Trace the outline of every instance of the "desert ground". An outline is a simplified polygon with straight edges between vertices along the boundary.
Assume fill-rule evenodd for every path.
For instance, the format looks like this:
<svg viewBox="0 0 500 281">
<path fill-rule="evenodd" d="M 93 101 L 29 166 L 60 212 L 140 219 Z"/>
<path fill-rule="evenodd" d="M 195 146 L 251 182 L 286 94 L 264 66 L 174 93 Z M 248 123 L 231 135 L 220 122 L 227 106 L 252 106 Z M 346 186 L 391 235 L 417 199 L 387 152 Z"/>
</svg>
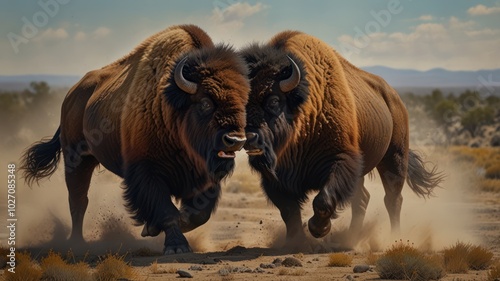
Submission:
<svg viewBox="0 0 500 281">
<path fill-rule="evenodd" d="M 381 280 L 373 265 L 365 273 L 353 273 L 354 266 L 368 264 L 367 258 L 374 254 L 380 254 L 396 243 L 407 243 L 426 252 L 440 252 L 459 241 L 484 246 L 492 251 L 496 258 L 500 258 L 500 193 L 479 192 L 469 179 L 476 171 L 457 166 L 441 149 L 430 150 L 426 148 L 425 157 L 437 165 L 447 175 L 443 187 L 435 189 L 435 196 L 428 199 L 418 198 L 406 185 L 403 192 L 404 200 L 401 219 L 402 231 L 398 234 L 391 234 L 388 216 L 383 203 L 384 190 L 376 173 L 366 179 L 365 184 L 371 194 L 371 198 L 363 231 L 355 242 L 346 231 L 350 221 L 350 208 L 343 210 L 338 219 L 334 220 L 331 233 L 322 239 L 309 238 L 305 241 L 300 241 L 292 248 L 283 248 L 285 229 L 277 209 L 270 204 L 260 189 L 258 175 L 251 172 L 246 162 L 246 155 L 242 152 L 237 155 L 237 168 L 232 177 L 225 182 L 222 196 L 217 210 L 208 223 L 186 234 L 195 253 L 161 256 L 163 234 L 155 238 L 140 238 L 142 227 L 134 226 L 123 205 L 121 194 L 121 180 L 102 167 L 95 171 L 89 194 L 89 206 L 85 220 L 84 235 L 88 243 L 84 245 L 72 245 L 65 241 L 70 233 L 70 217 L 66 190 L 61 167 L 52 177 L 31 188 L 26 187 L 19 179 L 17 210 L 18 214 L 17 245 L 31 254 L 34 259 L 39 259 L 52 250 L 58 252 L 74 261 L 83 261 L 94 267 L 107 254 L 118 254 L 134 267 L 134 280 L 178 280 L 177 270 L 185 270 L 198 280 Z M 351 267 L 328 267 L 329 254 L 343 252 L 353 257 Z M 485 280 L 488 270 L 470 271 L 465 274 L 447 274 L 442 280 Z M 292 257 L 298 260 L 301 266 L 271 266 L 277 258 L 283 259 Z M 304 206 L 302 219 L 305 223 L 311 215 L 311 205 L 309 201 Z M 2 246 L 5 237 L 2 232 Z"/>
</svg>

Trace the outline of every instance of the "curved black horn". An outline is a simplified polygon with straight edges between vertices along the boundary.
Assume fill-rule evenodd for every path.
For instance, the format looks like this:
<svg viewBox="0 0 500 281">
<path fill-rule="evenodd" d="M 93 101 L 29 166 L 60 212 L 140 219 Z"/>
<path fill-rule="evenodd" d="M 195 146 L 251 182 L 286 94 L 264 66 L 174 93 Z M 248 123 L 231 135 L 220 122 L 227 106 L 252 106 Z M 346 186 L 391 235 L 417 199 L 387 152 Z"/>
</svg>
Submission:
<svg viewBox="0 0 500 281">
<path fill-rule="evenodd" d="M 292 73 L 289 78 L 286 79 L 281 81 L 279 85 L 282 92 L 286 93 L 296 88 L 298 85 L 300 81 L 301 77 L 300 70 L 296 63 L 288 56 L 287 57 L 292 65 Z"/>
<path fill-rule="evenodd" d="M 180 89 L 190 94 L 195 94 L 197 90 L 197 84 L 186 79 L 183 75 L 183 69 L 187 59 L 187 57 L 185 57 L 178 63 L 175 69 L 174 76 L 174 78 L 175 82 Z"/>
</svg>

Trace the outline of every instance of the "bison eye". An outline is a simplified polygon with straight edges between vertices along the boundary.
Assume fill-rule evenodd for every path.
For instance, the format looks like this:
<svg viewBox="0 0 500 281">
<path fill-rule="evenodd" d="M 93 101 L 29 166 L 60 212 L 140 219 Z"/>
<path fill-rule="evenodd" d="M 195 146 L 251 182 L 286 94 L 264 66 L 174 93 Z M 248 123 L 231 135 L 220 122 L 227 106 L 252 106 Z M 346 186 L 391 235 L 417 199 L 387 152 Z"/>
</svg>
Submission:
<svg viewBox="0 0 500 281">
<path fill-rule="evenodd" d="M 266 102 L 266 106 L 265 107 L 268 112 L 275 115 L 279 115 L 279 114 L 281 111 L 280 103 L 280 99 L 278 96 L 272 95 L 274 96 L 269 97 Z"/>
<path fill-rule="evenodd" d="M 202 114 L 208 114 L 212 112 L 214 108 L 214 105 L 212 101 L 208 98 L 203 98 L 200 102 L 200 106 L 199 108 Z"/>
</svg>

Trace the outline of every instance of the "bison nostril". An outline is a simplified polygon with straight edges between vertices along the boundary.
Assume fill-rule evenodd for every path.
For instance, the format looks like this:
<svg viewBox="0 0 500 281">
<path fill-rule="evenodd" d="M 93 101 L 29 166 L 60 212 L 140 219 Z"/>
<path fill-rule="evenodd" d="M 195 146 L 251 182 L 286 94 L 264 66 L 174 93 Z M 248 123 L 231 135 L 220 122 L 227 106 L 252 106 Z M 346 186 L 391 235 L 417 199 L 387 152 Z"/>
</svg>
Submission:
<svg viewBox="0 0 500 281">
<path fill-rule="evenodd" d="M 255 144 L 258 139 L 258 134 L 253 132 L 248 132 L 250 133 L 246 133 L 247 142 L 250 143 Z"/>
<path fill-rule="evenodd" d="M 228 134 L 224 134 L 222 138 L 222 140 L 225 146 L 229 148 L 236 148 L 238 151 L 242 147 L 246 140 L 246 139 L 247 138 L 243 137 L 232 136 Z"/>
</svg>

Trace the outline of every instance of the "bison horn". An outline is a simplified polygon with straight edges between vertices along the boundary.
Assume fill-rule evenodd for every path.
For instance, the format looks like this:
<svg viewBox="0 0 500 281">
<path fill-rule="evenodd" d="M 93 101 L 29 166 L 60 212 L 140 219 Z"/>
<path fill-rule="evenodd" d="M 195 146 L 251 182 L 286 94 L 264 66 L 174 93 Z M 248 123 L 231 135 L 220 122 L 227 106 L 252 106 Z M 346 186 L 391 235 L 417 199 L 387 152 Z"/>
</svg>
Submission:
<svg viewBox="0 0 500 281">
<path fill-rule="evenodd" d="M 300 81 L 301 77 L 300 70 L 296 63 L 288 56 L 287 57 L 290 61 L 292 65 L 292 73 L 289 78 L 286 79 L 281 81 L 279 85 L 282 92 L 287 93 L 285 92 L 289 92 L 297 87 Z"/>
<path fill-rule="evenodd" d="M 175 69 L 174 76 L 174 78 L 175 82 L 180 89 L 190 94 L 195 94 L 197 90 L 197 84 L 186 79 L 183 75 L 183 69 L 185 64 L 187 60 L 187 56 L 178 63 Z"/>
</svg>

